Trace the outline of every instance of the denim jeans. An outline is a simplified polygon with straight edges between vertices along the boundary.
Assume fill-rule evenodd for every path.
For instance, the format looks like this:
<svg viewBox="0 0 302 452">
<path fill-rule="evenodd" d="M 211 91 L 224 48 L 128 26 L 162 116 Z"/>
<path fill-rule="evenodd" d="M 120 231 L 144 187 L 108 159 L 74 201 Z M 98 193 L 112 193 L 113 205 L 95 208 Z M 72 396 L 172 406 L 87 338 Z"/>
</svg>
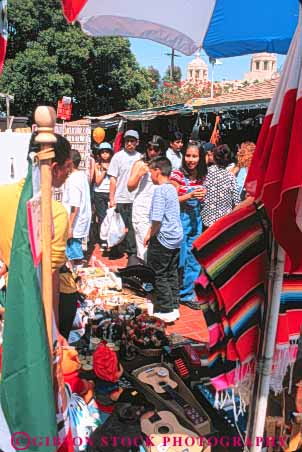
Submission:
<svg viewBox="0 0 302 452">
<path fill-rule="evenodd" d="M 109 198 L 109 193 L 98 192 L 94 192 L 94 201 L 96 213 L 98 219 L 99 229 L 106 215 L 106 212 L 108 208 Z"/>
<path fill-rule="evenodd" d="M 62 336 L 68 340 L 68 337 L 71 330 L 76 313 L 77 309 L 78 294 L 77 292 L 73 293 L 68 293 L 68 294 L 60 292 L 59 299 L 59 305 L 58 309 L 59 319 L 59 330 Z"/>
<path fill-rule="evenodd" d="M 156 237 L 152 237 L 149 243 L 147 254 L 147 264 L 155 273 L 155 286 L 156 300 L 154 303 L 154 312 L 159 312 L 166 313 L 170 312 L 174 309 L 178 308 L 179 304 L 179 289 L 178 272 L 179 252 L 179 248 L 175 249 L 168 249 L 160 243 Z"/>
<path fill-rule="evenodd" d="M 132 223 L 132 203 L 118 203 L 117 208 L 122 217 L 125 224 L 125 227 L 128 228 L 128 232 L 123 242 L 123 245 L 125 241 L 125 251 L 128 255 L 128 256 L 132 255 L 136 255 L 137 251 L 136 247 L 136 243 L 134 231 Z"/>
<path fill-rule="evenodd" d="M 180 296 L 180 301 L 190 301 L 195 300 L 196 297 L 194 289 L 195 280 L 199 277 L 201 269 L 200 265 L 195 258 L 191 251 L 193 242 L 199 237 L 202 232 L 202 222 L 200 214 L 200 206 L 196 206 L 192 208 L 183 209 L 181 212 L 181 220 L 184 236 L 180 251 L 180 260 L 179 267 L 181 271 Z"/>
</svg>

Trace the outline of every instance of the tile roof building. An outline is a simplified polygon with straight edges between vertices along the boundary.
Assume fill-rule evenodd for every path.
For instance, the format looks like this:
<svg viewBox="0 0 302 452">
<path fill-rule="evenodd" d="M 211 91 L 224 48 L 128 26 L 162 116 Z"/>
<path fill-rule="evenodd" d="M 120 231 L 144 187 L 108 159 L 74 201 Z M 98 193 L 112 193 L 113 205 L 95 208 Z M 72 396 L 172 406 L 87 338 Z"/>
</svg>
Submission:
<svg viewBox="0 0 302 452">
<path fill-rule="evenodd" d="M 268 106 L 269 102 L 272 97 L 278 83 L 279 79 L 273 79 L 267 81 L 251 84 L 233 91 L 229 93 L 223 94 L 214 98 L 195 98 L 188 101 L 186 105 L 204 111 L 218 111 L 222 109 L 232 109 L 235 105 L 237 109 L 241 107 L 244 108 L 265 108 Z"/>
</svg>

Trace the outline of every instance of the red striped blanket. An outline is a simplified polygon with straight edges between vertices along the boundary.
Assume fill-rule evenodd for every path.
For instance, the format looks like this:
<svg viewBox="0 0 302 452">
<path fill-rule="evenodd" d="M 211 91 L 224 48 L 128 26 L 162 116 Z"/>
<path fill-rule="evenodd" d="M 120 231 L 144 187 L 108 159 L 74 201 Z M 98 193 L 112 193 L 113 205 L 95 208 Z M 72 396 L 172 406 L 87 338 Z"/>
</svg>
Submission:
<svg viewBox="0 0 302 452">
<path fill-rule="evenodd" d="M 264 214 L 252 205 L 235 211 L 219 220 L 199 237 L 193 245 L 193 251 L 197 259 L 204 269 L 209 281 L 207 301 L 203 300 L 206 284 L 202 284 L 202 279 L 197 281 L 196 290 L 198 297 L 205 307 L 204 314 L 209 327 L 210 347 L 209 365 L 213 371 L 212 380 L 217 390 L 238 383 L 237 379 L 245 379 L 247 370 L 251 370 L 251 362 L 256 358 L 258 343 L 260 319 L 260 310 L 265 298 L 264 289 L 265 271 L 267 263 L 266 236 L 263 225 Z"/>
<path fill-rule="evenodd" d="M 267 227 L 264 210 L 257 211 L 253 205 L 239 209 L 222 218 L 200 236 L 193 245 L 193 252 L 205 271 L 196 282 L 196 293 L 202 305 L 209 332 L 209 366 L 214 387 L 218 390 L 248 382 L 251 384 L 254 372 L 254 364 L 258 349 L 261 315 L 261 307 L 265 300 L 265 279 L 268 266 L 267 239 Z M 302 328 L 302 266 L 296 273 L 289 275 L 287 261 L 285 272 L 281 299 L 271 383 L 272 390 L 279 392 L 282 388 L 282 383 L 289 366 L 294 364 L 296 357 L 300 332 Z"/>
<path fill-rule="evenodd" d="M 285 266 L 285 271 L 281 296 L 277 330 L 275 350 L 271 381 L 271 388 L 277 393 L 281 392 L 283 380 L 290 366 L 292 371 L 297 356 L 298 348 L 298 341 L 301 335 L 302 327 L 302 265 L 294 272 L 289 275 L 290 265 L 288 257 Z"/>
</svg>

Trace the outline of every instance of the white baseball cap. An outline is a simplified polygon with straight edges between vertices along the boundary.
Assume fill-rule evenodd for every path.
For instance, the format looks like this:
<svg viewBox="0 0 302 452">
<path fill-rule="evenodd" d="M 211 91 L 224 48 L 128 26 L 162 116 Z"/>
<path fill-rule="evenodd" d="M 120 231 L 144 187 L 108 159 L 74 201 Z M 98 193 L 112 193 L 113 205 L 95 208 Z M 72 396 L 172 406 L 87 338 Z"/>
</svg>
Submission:
<svg viewBox="0 0 302 452">
<path fill-rule="evenodd" d="M 136 138 L 134 139 L 139 140 L 139 135 L 137 131 L 133 130 L 127 130 L 124 136 L 124 138 L 129 137 Z"/>
</svg>

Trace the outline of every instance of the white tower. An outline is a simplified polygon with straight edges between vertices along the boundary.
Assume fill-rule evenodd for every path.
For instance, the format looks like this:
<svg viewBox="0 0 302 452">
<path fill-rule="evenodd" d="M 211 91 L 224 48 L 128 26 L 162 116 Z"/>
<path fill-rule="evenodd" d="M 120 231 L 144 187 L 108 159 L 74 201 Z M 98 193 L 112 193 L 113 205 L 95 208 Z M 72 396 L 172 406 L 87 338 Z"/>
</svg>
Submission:
<svg viewBox="0 0 302 452">
<path fill-rule="evenodd" d="M 250 72 L 246 72 L 244 79 L 250 82 L 252 82 L 256 80 L 260 81 L 269 80 L 275 77 L 277 73 L 277 57 L 275 54 L 265 53 L 257 53 L 252 56 L 251 61 Z"/>
<path fill-rule="evenodd" d="M 208 67 L 207 65 L 202 59 L 199 52 L 197 52 L 196 51 L 194 60 L 193 60 L 188 64 L 187 69 L 187 78 L 186 78 L 188 82 L 196 83 L 201 82 L 208 81 Z"/>
</svg>

